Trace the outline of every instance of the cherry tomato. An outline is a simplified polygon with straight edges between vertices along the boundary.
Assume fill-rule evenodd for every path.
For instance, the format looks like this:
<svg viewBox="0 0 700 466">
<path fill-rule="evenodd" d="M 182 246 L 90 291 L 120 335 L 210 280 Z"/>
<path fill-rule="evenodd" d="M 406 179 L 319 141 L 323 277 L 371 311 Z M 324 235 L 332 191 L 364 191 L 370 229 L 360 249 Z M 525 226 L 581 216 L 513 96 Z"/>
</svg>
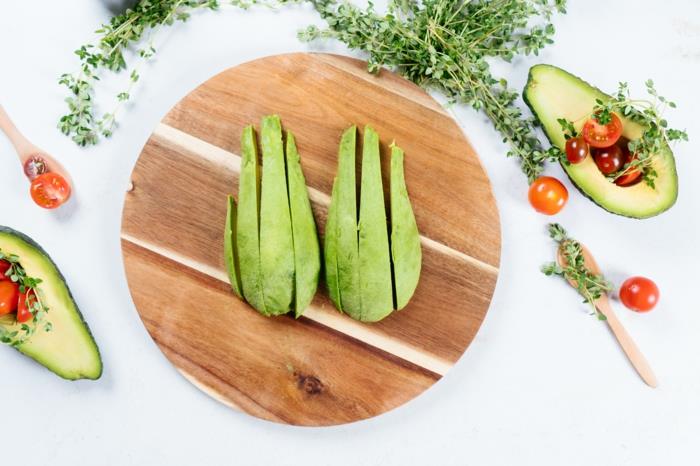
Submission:
<svg viewBox="0 0 700 466">
<path fill-rule="evenodd" d="M 24 165 L 24 172 L 31 182 L 32 181 L 39 176 L 47 172 L 48 171 L 47 166 L 45 161 L 42 157 L 38 155 L 34 155 L 27 159 Z"/>
<path fill-rule="evenodd" d="M 33 315 L 31 309 L 36 301 L 36 297 L 33 291 L 29 290 L 28 289 L 28 293 L 19 293 L 17 312 L 16 318 L 18 323 L 23 323 L 33 319 Z M 28 306 L 27 301 L 30 301 Z"/>
<path fill-rule="evenodd" d="M 622 175 L 618 177 L 615 181 L 616 184 L 623 187 L 632 185 L 637 183 L 641 178 L 642 173 L 641 170 L 635 168 L 635 169 L 628 171 Z M 625 160 L 624 163 L 625 165 L 633 161 L 637 156 L 630 154 L 629 150 L 625 144 L 622 148 Z"/>
<path fill-rule="evenodd" d="M 595 117 L 588 119 L 584 125 L 582 131 L 582 135 L 585 140 L 590 146 L 598 148 L 604 148 L 609 147 L 616 143 L 622 133 L 622 123 L 620 119 L 615 113 L 611 113 L 611 119 L 609 123 L 605 124 L 600 124 Z"/>
<path fill-rule="evenodd" d="M 529 189 L 528 195 L 529 201 L 536 211 L 548 215 L 553 215 L 561 211 L 568 199 L 568 192 L 566 188 L 560 181 L 555 178 L 546 176 L 541 176 L 532 183 Z"/>
<path fill-rule="evenodd" d="M 565 148 L 566 148 L 566 153 L 567 159 L 570 163 L 575 164 L 582 162 L 589 154 L 589 146 L 587 142 L 581 137 L 575 137 L 567 140 Z"/>
<path fill-rule="evenodd" d="M 0 281 L 7 280 L 10 278 L 6 276 L 6 272 L 10 269 L 11 265 L 8 261 L 4 260 L 0 260 Z"/>
<path fill-rule="evenodd" d="M 14 312 L 17 308 L 19 296 L 19 284 L 6 280 L 4 281 L 0 281 L 0 315 L 5 315 Z"/>
<path fill-rule="evenodd" d="M 620 170 L 624 164 L 624 157 L 622 151 L 619 146 L 614 145 L 610 147 L 599 149 L 594 149 L 592 153 L 597 166 L 603 174 L 608 175 L 616 172 Z"/>
<path fill-rule="evenodd" d="M 647 278 L 639 276 L 628 278 L 622 285 L 619 292 L 620 298 L 623 304 L 630 309 L 637 312 L 647 312 L 654 308 L 659 299 L 659 290 L 656 284 L 651 280 Z"/>
<path fill-rule="evenodd" d="M 45 209 L 55 209 L 67 201 L 71 194 L 71 188 L 67 181 L 60 175 L 54 172 L 50 172 L 41 175 L 34 179 L 31 184 L 30 191 L 32 198 L 36 204 Z"/>
</svg>

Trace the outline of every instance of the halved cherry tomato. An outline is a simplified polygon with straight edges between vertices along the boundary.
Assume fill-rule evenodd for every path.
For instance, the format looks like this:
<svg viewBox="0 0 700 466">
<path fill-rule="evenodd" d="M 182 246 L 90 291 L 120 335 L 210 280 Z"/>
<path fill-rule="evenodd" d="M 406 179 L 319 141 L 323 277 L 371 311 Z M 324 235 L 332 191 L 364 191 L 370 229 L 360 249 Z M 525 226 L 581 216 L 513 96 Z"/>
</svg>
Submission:
<svg viewBox="0 0 700 466">
<path fill-rule="evenodd" d="M 36 177 L 31 183 L 30 191 L 32 198 L 36 204 L 45 209 L 55 209 L 67 201 L 71 194 L 71 188 L 67 181 L 60 175 L 54 172 L 49 172 Z"/>
<path fill-rule="evenodd" d="M 17 309 L 19 296 L 19 286 L 17 283 L 5 280 L 6 281 L 0 281 L 0 315 L 4 315 L 12 313 Z"/>
<path fill-rule="evenodd" d="M 623 187 L 632 185 L 641 180 L 642 171 L 636 168 L 628 171 L 620 176 L 615 180 L 615 184 Z M 636 157 L 636 155 L 630 154 L 629 150 L 626 145 L 622 145 L 622 150 L 624 157 L 624 162 L 623 166 L 627 164 L 632 162 Z"/>
<path fill-rule="evenodd" d="M 36 296 L 32 290 L 28 290 L 28 293 L 19 293 L 17 312 L 17 322 L 22 323 L 26 322 L 32 319 L 33 315 L 31 309 L 36 301 Z"/>
<path fill-rule="evenodd" d="M 7 271 L 9 270 L 11 266 L 10 262 L 9 262 L 5 260 L 0 260 L 0 281 L 7 280 L 10 278 L 6 276 Z"/>
<path fill-rule="evenodd" d="M 624 163 L 624 157 L 622 151 L 619 146 L 613 144 L 613 146 L 601 149 L 599 148 L 592 150 L 593 157 L 598 167 L 603 174 L 608 175 L 616 172 L 620 170 Z"/>
<path fill-rule="evenodd" d="M 555 178 L 546 176 L 538 177 L 531 185 L 528 194 L 529 201 L 536 211 L 548 215 L 553 215 L 561 211 L 568 199 L 568 192 L 566 188 L 560 181 Z"/>
<path fill-rule="evenodd" d="M 619 292 L 620 299 L 625 306 L 634 311 L 639 312 L 647 312 L 654 308 L 659 299 L 659 290 L 656 284 L 651 280 L 647 278 L 639 276 L 628 278 L 622 285 Z"/>
<path fill-rule="evenodd" d="M 609 147 L 616 143 L 622 134 L 622 123 L 620 119 L 615 113 L 611 113 L 611 119 L 609 123 L 605 124 L 600 124 L 595 116 L 586 121 L 582 129 L 582 135 L 585 140 L 590 146 L 598 148 L 604 148 Z"/>
<path fill-rule="evenodd" d="M 575 164 L 582 162 L 589 154 L 589 146 L 587 142 L 581 137 L 575 137 L 573 138 L 569 138 L 566 142 L 566 147 L 565 145 L 567 159 L 570 163 Z"/>
</svg>

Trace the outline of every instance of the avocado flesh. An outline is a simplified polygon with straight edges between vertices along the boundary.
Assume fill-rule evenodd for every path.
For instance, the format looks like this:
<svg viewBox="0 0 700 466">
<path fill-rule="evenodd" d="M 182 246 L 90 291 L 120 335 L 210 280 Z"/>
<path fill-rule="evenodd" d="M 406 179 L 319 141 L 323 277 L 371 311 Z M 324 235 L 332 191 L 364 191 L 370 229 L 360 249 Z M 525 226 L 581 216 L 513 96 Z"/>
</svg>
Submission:
<svg viewBox="0 0 700 466">
<path fill-rule="evenodd" d="M 405 183 L 404 168 L 404 151 L 398 147 L 392 144 L 390 183 L 391 239 L 391 249 L 393 268 L 395 303 L 396 310 L 400 310 L 406 306 L 413 295 L 417 286 L 421 272 L 422 254 L 419 233 Z"/>
<path fill-rule="evenodd" d="M 337 178 L 334 180 L 330 205 L 328 209 L 324 238 L 324 254 L 326 283 L 330 299 L 338 310 L 343 311 L 340 296 L 338 275 L 337 252 L 337 207 L 338 203 L 337 190 Z"/>
<path fill-rule="evenodd" d="M 235 201 L 232 196 L 228 196 L 227 201 L 227 210 L 226 223 L 224 235 L 224 249 L 225 261 L 230 283 L 233 290 L 237 296 L 242 297 L 242 291 L 239 264 L 239 260 L 236 245 L 236 241 L 237 211 Z"/>
<path fill-rule="evenodd" d="M 337 249 L 338 284 L 342 311 L 359 320 L 361 316 L 360 280 L 357 220 L 356 163 L 356 127 L 352 126 L 343 133 L 340 143 L 337 182 L 338 187 L 337 194 L 338 199 L 336 215 L 337 227 L 336 243 Z"/>
<path fill-rule="evenodd" d="M 393 311 L 393 291 L 389 241 L 381 171 L 379 140 L 377 133 L 371 127 L 365 127 L 364 134 L 361 181 L 360 209 L 358 229 L 359 233 L 359 269 L 361 300 L 361 308 L 360 321 L 375 322 L 384 318 Z"/>
<path fill-rule="evenodd" d="M 299 317 L 310 303 L 316 293 L 320 271 L 320 249 L 316 227 L 305 181 L 293 133 L 287 132 L 286 148 L 287 178 L 289 193 L 289 200 L 294 248 L 295 277 L 294 302 L 295 317 Z"/>
<path fill-rule="evenodd" d="M 295 268 L 291 218 L 286 177 L 285 160 L 280 118 L 275 115 L 263 117 L 261 125 L 263 159 L 260 208 L 260 258 L 263 294 L 266 311 L 272 315 L 280 315 L 288 312 L 293 299 Z"/>
<path fill-rule="evenodd" d="M 561 164 L 571 180 L 586 196 L 608 211 L 621 215 L 640 219 L 655 216 L 670 208 L 676 202 L 678 191 L 677 175 L 673 153 L 665 143 L 662 152 L 654 158 L 653 167 L 658 174 L 653 189 L 643 182 L 627 187 L 617 186 L 601 173 L 592 157 L 587 157 L 583 162 L 576 164 Z M 540 122 L 551 143 L 564 151 L 566 140 L 557 119 L 563 117 L 573 122 L 578 132 L 595 105 L 595 99 L 609 100 L 609 96 L 575 76 L 559 68 L 549 65 L 537 65 L 530 69 L 529 78 L 523 94 L 524 99 Z M 618 114 L 623 122 L 623 137 L 631 140 L 640 138 L 644 130 L 642 126 Z"/>
<path fill-rule="evenodd" d="M 49 309 L 46 320 L 52 324 L 52 330 L 46 333 L 41 327 L 25 342 L 18 347 L 19 351 L 33 359 L 61 377 L 69 380 L 88 379 L 95 380 L 101 376 L 103 367 L 98 348 L 59 270 L 43 249 L 28 237 L 7 227 L 0 227 L 0 247 L 5 253 L 17 255 L 28 276 L 43 280 L 39 287 L 43 294 L 45 304 Z M 19 329 L 19 325 L 13 324 L 7 330 Z"/>
<path fill-rule="evenodd" d="M 251 125 L 244 128 L 241 140 L 241 150 L 242 154 L 241 169 L 239 184 L 237 226 L 235 246 L 238 252 L 242 293 L 246 301 L 263 314 L 267 314 L 263 297 L 259 236 L 260 172 L 254 127 Z"/>
</svg>

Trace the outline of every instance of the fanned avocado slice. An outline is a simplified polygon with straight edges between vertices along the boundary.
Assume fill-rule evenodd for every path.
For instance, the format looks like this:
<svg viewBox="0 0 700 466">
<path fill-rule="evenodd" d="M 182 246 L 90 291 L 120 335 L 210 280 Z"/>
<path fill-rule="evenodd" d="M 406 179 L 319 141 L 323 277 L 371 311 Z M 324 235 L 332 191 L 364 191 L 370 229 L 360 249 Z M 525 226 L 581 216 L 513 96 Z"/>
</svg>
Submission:
<svg viewBox="0 0 700 466">
<path fill-rule="evenodd" d="M 562 164 L 566 173 L 579 190 L 594 202 L 610 212 L 629 217 L 642 219 L 657 215 L 672 207 L 678 196 L 678 183 L 674 157 L 668 146 L 665 142 L 662 151 L 654 159 L 653 168 L 658 174 L 654 189 L 643 182 L 627 187 L 618 186 L 605 177 L 597 167 L 592 157 L 587 157 L 583 162 L 576 164 Z M 540 122 L 551 143 L 564 151 L 566 139 L 557 119 L 562 118 L 575 122 L 575 128 L 579 131 L 586 120 L 582 118 L 591 113 L 597 98 L 606 101 L 611 97 L 577 77 L 557 67 L 549 65 L 536 65 L 530 69 L 528 81 L 523 94 L 524 99 Z M 619 114 L 623 124 L 623 137 L 631 140 L 640 138 L 645 128 Z"/>
<path fill-rule="evenodd" d="M 404 170 L 404 151 L 395 145 L 392 145 L 390 183 L 391 239 L 395 300 L 395 306 L 398 311 L 406 306 L 414 293 L 420 277 L 422 256 L 420 237 L 415 218 L 405 183 Z"/>
<path fill-rule="evenodd" d="M 291 218 L 286 177 L 285 160 L 280 118 L 276 115 L 263 117 L 261 125 L 262 147 L 263 156 L 260 210 L 260 258 L 265 309 L 270 315 L 278 315 L 287 313 L 293 300 L 295 268 Z"/>
<path fill-rule="evenodd" d="M 241 141 L 242 160 L 239 185 L 237 227 L 236 235 L 237 241 L 235 245 L 238 251 L 242 293 L 246 301 L 263 314 L 268 314 L 263 297 L 261 268 L 259 228 L 260 220 L 260 171 L 254 127 L 251 125 L 244 128 Z"/>
<path fill-rule="evenodd" d="M 337 178 L 334 180 L 330 205 L 328 209 L 324 240 L 324 254 L 326 283 L 330 299 L 338 310 L 343 311 L 340 298 L 337 257 L 337 208 L 338 204 L 337 187 Z"/>
<path fill-rule="evenodd" d="M 227 199 L 227 210 L 226 223 L 224 235 L 224 249 L 225 261 L 230 283 L 233 290 L 239 297 L 243 297 L 242 292 L 238 252 L 236 244 L 237 214 L 236 204 L 234 198 L 229 195 Z"/>
<path fill-rule="evenodd" d="M 358 320 L 369 322 L 375 322 L 384 318 L 393 311 L 392 277 L 389 240 L 381 170 L 379 138 L 376 132 L 370 127 L 366 126 L 364 132 L 359 223 L 359 270 L 361 297 L 361 313 Z"/>
<path fill-rule="evenodd" d="M 99 351 L 88 326 L 79 310 L 63 277 L 55 264 L 44 250 L 29 237 L 10 228 L 0 226 L 0 248 L 5 254 L 18 256 L 21 265 L 29 276 L 41 279 L 40 290 L 43 296 L 44 303 L 49 309 L 46 319 L 53 326 L 49 333 L 38 327 L 35 334 L 17 348 L 22 353 L 30 357 L 61 377 L 69 380 L 88 379 L 97 380 L 102 374 L 103 366 Z M 5 329 L 12 331 L 19 328 L 18 324 L 4 325 Z"/>
<path fill-rule="evenodd" d="M 337 182 L 337 209 L 336 213 L 337 223 L 337 262 L 339 291 L 342 311 L 359 320 L 361 316 L 360 278 L 357 221 L 356 162 L 356 138 L 357 128 L 353 125 L 343 133 L 340 143 Z"/>
<path fill-rule="evenodd" d="M 294 250 L 295 273 L 294 308 L 296 317 L 300 317 L 313 298 L 317 289 L 320 270 L 320 247 L 311 205 L 294 137 L 291 132 L 287 132 L 286 147 L 287 178 L 289 193 L 289 202 Z"/>
</svg>

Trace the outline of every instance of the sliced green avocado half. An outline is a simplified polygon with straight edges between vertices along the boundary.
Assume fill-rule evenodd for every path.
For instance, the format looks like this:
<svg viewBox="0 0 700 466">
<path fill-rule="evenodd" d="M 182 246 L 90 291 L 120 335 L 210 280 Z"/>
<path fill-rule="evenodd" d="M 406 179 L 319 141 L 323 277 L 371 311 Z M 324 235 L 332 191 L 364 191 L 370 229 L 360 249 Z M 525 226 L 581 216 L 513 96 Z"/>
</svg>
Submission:
<svg viewBox="0 0 700 466">
<path fill-rule="evenodd" d="M 658 174 L 653 188 L 642 182 L 626 187 L 619 187 L 604 176 L 590 156 L 578 164 L 561 164 L 568 176 L 581 192 L 603 208 L 613 213 L 639 219 L 655 216 L 670 208 L 676 202 L 678 191 L 678 182 L 674 158 L 669 146 L 665 143 L 662 152 L 654 158 L 653 167 Z M 564 151 L 566 139 L 557 119 L 564 118 L 574 122 L 575 127 L 579 132 L 585 121 L 585 116 L 591 113 L 597 99 L 607 100 L 611 97 L 577 77 L 555 66 L 541 64 L 531 67 L 523 96 L 525 101 L 540 122 L 550 142 Z M 644 131 L 644 127 L 619 115 L 623 124 L 623 137 L 631 140 L 639 138 Z"/>
<path fill-rule="evenodd" d="M 10 228 L 0 226 L 0 248 L 6 255 L 16 255 L 28 276 L 42 279 L 39 288 L 43 294 L 44 303 L 49 309 L 46 320 L 51 323 L 52 329 L 48 332 L 40 328 L 26 341 L 19 345 L 18 350 L 41 364 L 61 377 L 69 380 L 88 379 L 96 380 L 101 376 L 103 368 L 99 350 L 84 319 L 81 314 L 61 273 L 46 252 L 29 237 Z M 18 324 L 14 323 L 4 329 L 12 331 L 19 328 Z"/>
</svg>

